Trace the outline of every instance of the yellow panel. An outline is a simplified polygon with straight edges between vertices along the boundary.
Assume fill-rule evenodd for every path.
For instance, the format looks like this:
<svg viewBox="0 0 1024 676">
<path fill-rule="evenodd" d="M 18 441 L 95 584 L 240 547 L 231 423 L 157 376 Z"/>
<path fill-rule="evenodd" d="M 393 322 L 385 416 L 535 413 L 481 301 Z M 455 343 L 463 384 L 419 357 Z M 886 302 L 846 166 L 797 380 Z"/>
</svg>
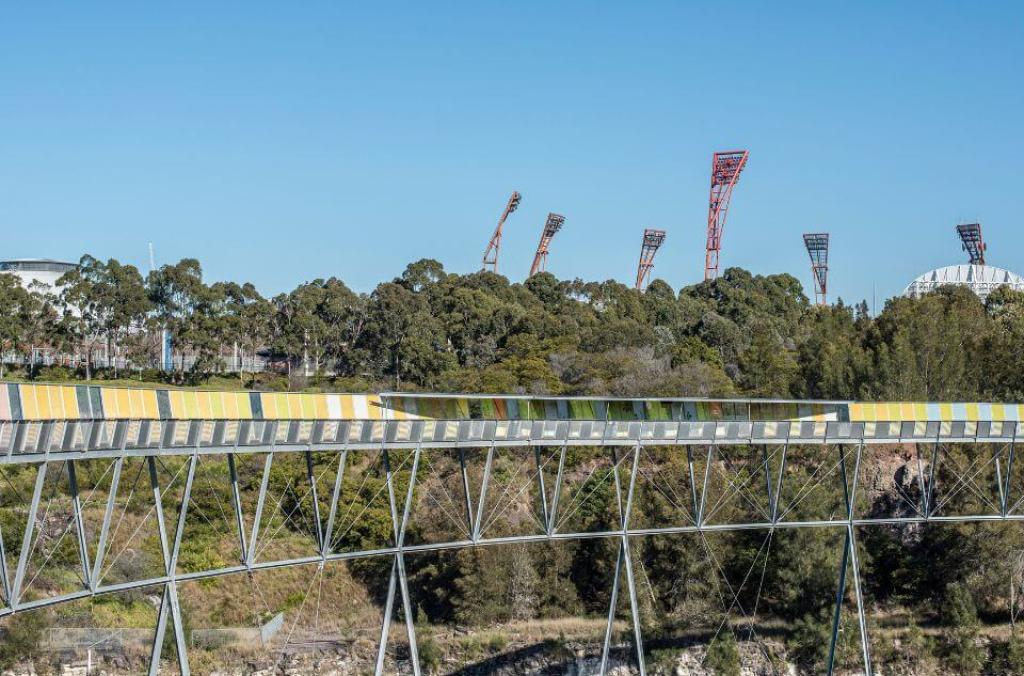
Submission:
<svg viewBox="0 0 1024 676">
<path fill-rule="evenodd" d="M 28 420 L 33 420 L 38 418 L 38 407 L 36 403 L 36 394 L 32 385 L 19 385 L 22 413 L 23 419 Z"/>
<path fill-rule="evenodd" d="M 979 420 L 979 408 L 977 403 L 967 403 L 965 407 L 966 408 L 967 416 L 968 420 L 975 421 Z"/>
<path fill-rule="evenodd" d="M 859 421 L 863 419 L 864 413 L 864 404 L 858 403 L 853 403 L 849 405 L 849 417 L 851 421 Z"/>
<path fill-rule="evenodd" d="M 169 390 L 168 395 L 171 412 L 171 417 L 174 419 L 183 419 L 187 418 L 184 401 L 184 397 L 182 392 L 178 390 Z"/>
<path fill-rule="evenodd" d="M 382 419 L 382 410 L 380 405 L 381 399 L 379 395 L 370 395 L 367 397 L 368 403 L 368 414 L 370 419 Z"/>
<path fill-rule="evenodd" d="M 225 416 L 225 411 L 224 400 L 225 394 L 220 392 L 212 392 L 210 395 L 211 416 L 216 419 L 223 419 Z"/>
<path fill-rule="evenodd" d="M 136 410 L 136 417 L 152 420 L 159 417 L 155 415 L 155 392 L 148 390 L 140 390 Z M 149 400 L 152 396 L 152 402 Z"/>
<path fill-rule="evenodd" d="M 129 390 L 125 389 L 118 389 L 116 392 L 116 398 L 120 417 L 125 418 L 132 418 L 131 398 L 131 394 Z"/>
<path fill-rule="evenodd" d="M 951 403 L 939 403 L 940 417 L 940 421 L 951 421 L 953 417 L 953 411 Z"/>
<path fill-rule="evenodd" d="M 927 421 L 928 416 L 927 411 L 927 405 L 924 403 L 914 403 L 914 421 Z"/>
<path fill-rule="evenodd" d="M 118 414 L 117 401 L 115 393 L 113 390 L 102 388 L 100 391 L 104 417 L 107 418 L 115 418 L 119 417 Z"/>
<path fill-rule="evenodd" d="M 901 420 L 907 421 L 911 421 L 915 419 L 914 403 L 906 402 L 900 404 L 900 410 Z"/>
<path fill-rule="evenodd" d="M 228 419 L 236 420 L 239 419 L 238 410 L 238 397 L 236 393 L 224 393 L 222 398 L 223 402 L 224 416 Z"/>
<path fill-rule="evenodd" d="M 341 412 L 341 419 L 346 420 L 351 420 L 354 416 L 354 409 L 353 398 L 349 395 L 342 395 L 339 396 Z"/>
<path fill-rule="evenodd" d="M 264 420 L 265 419 L 270 420 L 276 419 L 276 404 L 273 394 L 261 393 L 260 395 Z"/>
<path fill-rule="evenodd" d="M 76 391 L 73 386 L 61 386 L 57 388 L 59 394 L 60 404 L 64 419 L 77 419 L 79 416 L 77 406 L 77 400 Z"/>
<path fill-rule="evenodd" d="M 315 395 L 315 408 L 316 418 L 320 420 L 326 420 L 330 418 L 327 403 L 327 395 Z"/>
<path fill-rule="evenodd" d="M 301 419 L 312 419 L 316 417 L 316 412 L 315 408 L 314 395 L 310 394 L 302 394 L 298 396 L 300 407 Z"/>
<path fill-rule="evenodd" d="M 254 416 L 250 397 L 248 393 L 241 393 L 237 395 L 239 416 L 240 419 L 251 420 Z"/>
<path fill-rule="evenodd" d="M 999 404 L 993 403 L 991 405 L 992 417 L 993 421 L 1005 421 L 1005 408 L 1004 404 Z"/>
<path fill-rule="evenodd" d="M 186 415 L 187 419 L 199 419 L 201 416 L 200 411 L 199 400 L 196 392 L 192 391 L 184 392 L 184 399 Z"/>
</svg>

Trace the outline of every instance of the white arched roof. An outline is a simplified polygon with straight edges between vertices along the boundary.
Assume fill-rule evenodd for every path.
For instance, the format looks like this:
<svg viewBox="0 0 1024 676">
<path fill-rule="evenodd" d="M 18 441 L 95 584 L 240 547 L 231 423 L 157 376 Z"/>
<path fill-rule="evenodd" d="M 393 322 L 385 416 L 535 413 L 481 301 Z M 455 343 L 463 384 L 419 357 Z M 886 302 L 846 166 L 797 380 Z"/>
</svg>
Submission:
<svg viewBox="0 0 1024 676">
<path fill-rule="evenodd" d="M 1007 285 L 1015 290 L 1024 291 L 1024 278 L 1010 271 L 992 266 L 963 264 L 943 267 L 932 270 L 917 277 L 904 289 L 904 295 L 910 297 L 918 297 L 943 285 L 956 285 L 968 287 L 983 300 L 990 292 L 1003 285 Z"/>
</svg>

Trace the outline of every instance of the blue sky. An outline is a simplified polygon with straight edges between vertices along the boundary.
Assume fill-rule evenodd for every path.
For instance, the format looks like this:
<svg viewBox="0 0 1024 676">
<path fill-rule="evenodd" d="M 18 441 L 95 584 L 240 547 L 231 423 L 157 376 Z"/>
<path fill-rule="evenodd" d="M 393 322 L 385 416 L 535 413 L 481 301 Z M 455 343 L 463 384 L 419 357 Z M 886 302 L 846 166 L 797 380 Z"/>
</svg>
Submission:
<svg viewBox="0 0 1024 676">
<path fill-rule="evenodd" d="M 1024 273 L 1021 183 L 1024 9 L 1019 3 L 755 3 L 241 3 L 5 4 L 0 13 L 0 257 L 76 258 L 84 252 L 146 266 L 150 240 L 160 263 L 197 256 L 209 279 L 252 280 L 268 294 L 316 277 L 337 276 L 364 292 L 420 257 L 438 258 L 453 272 L 473 271 L 511 189 L 523 193 L 522 207 L 507 223 L 501 270 L 516 280 L 526 275 L 546 213 L 563 213 L 567 223 L 553 244 L 548 269 L 560 277 L 632 281 L 644 226 L 669 231 L 654 272 L 676 288 L 701 279 L 710 159 L 713 150 L 748 147 L 752 157 L 734 196 L 721 262 L 763 273 L 791 271 L 809 288 L 810 275 L 801 232 L 832 232 L 831 296 L 885 299 L 927 268 L 964 261 L 953 228 L 958 221 L 981 220 L 989 247 L 989 262 Z"/>
</svg>

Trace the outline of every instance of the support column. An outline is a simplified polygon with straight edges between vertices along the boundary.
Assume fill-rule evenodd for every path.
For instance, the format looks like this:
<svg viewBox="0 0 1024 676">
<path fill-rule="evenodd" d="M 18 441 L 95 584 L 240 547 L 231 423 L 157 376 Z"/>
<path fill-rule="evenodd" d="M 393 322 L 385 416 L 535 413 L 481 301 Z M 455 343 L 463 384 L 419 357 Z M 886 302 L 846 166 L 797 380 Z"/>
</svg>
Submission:
<svg viewBox="0 0 1024 676">
<path fill-rule="evenodd" d="M 334 525 L 336 517 L 338 504 L 347 460 L 347 449 L 343 449 L 339 455 L 338 462 L 332 494 L 326 531 L 324 534 L 325 541 L 325 545 L 322 551 L 322 557 L 325 557 L 332 552 L 333 546 L 333 539 Z"/>
<path fill-rule="evenodd" d="M 188 467 L 173 541 L 169 545 L 162 502 L 162 494 L 154 456 L 147 457 L 152 488 L 154 493 L 155 511 L 167 578 L 158 623 L 151 660 L 150 673 L 154 673 L 154 668 L 158 669 L 166 622 L 164 605 L 172 621 L 175 637 L 175 645 L 181 676 L 190 676 L 187 648 L 176 587 L 176 565 L 187 514 L 196 466 L 198 462 L 198 453 L 194 453 L 187 461 Z"/>
<path fill-rule="evenodd" d="M 83 517 L 75 464 L 75 460 L 68 460 L 68 480 L 72 501 L 73 515 L 79 547 L 79 551 L 84 587 L 91 589 L 91 572 Z"/>
<path fill-rule="evenodd" d="M 549 537 L 553 535 L 555 531 L 557 523 L 557 516 L 564 476 L 564 468 L 567 451 L 567 446 L 563 444 L 560 451 L 559 461 L 552 500 L 552 504 L 547 527 L 547 534 Z"/>
<path fill-rule="evenodd" d="M 9 606 L 15 610 L 20 601 L 28 560 L 30 553 L 36 518 L 47 471 L 47 463 L 43 462 L 39 466 L 29 509 L 28 517 L 20 551 Z"/>
<path fill-rule="evenodd" d="M 90 590 L 94 593 L 102 580 L 102 567 L 105 555 L 106 543 L 108 537 L 112 514 L 115 505 L 125 457 L 122 455 L 114 461 L 112 476 L 106 505 L 92 571 Z"/>
<path fill-rule="evenodd" d="M 313 467 L 312 452 L 308 449 L 305 454 L 307 473 L 307 479 L 309 483 L 313 509 L 312 510 L 314 519 L 315 529 L 314 535 L 316 538 L 318 551 L 324 556 L 325 549 L 323 533 L 316 482 L 316 478 Z"/>
<path fill-rule="evenodd" d="M 270 452 L 265 457 L 263 473 L 257 499 L 257 503 L 252 526 L 251 535 L 249 539 L 245 562 L 250 571 L 254 562 L 257 548 L 260 525 L 273 461 L 274 453 Z"/>
<path fill-rule="evenodd" d="M 488 490 L 495 447 L 493 443 L 488 450 L 484 467 L 479 500 L 477 506 L 476 518 L 474 524 L 471 539 L 475 542 L 479 541 L 486 500 L 487 490 Z"/>
<path fill-rule="evenodd" d="M 247 559 L 247 544 L 244 525 L 244 520 L 242 511 L 239 486 L 235 460 L 235 455 L 230 452 L 227 456 L 231 487 L 232 501 L 235 517 L 240 549 L 240 561 L 244 563 Z"/>
<path fill-rule="evenodd" d="M 464 448 L 459 447 L 458 452 L 460 467 L 463 489 L 465 512 L 465 517 L 467 521 L 468 532 L 472 535 L 475 528 L 474 514 L 469 482 Z"/>
</svg>

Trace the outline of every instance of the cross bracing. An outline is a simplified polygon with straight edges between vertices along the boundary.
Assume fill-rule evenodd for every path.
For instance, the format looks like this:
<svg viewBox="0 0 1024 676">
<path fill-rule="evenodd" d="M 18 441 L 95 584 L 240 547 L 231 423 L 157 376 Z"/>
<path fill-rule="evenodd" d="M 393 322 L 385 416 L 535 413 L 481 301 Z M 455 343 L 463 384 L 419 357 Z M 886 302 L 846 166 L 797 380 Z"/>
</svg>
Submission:
<svg viewBox="0 0 1024 676">
<path fill-rule="evenodd" d="M 281 650 L 317 649 L 320 634 L 337 630 L 319 610 L 345 567 L 360 565 L 372 573 L 379 605 L 372 670 L 378 673 L 422 673 L 413 598 L 420 593 L 407 570 L 424 556 L 439 552 L 517 552 L 524 548 L 599 542 L 607 558 L 603 639 L 593 656 L 605 670 L 617 659 L 646 674 L 646 660 L 665 635 L 645 636 L 644 627 L 662 620 L 682 636 L 713 642 L 725 632 L 740 632 L 758 652 L 771 653 L 772 560 L 794 549 L 794 536 L 820 538 L 836 554 L 827 669 L 872 671 L 872 618 L 865 602 L 858 539 L 864 531 L 892 525 L 1018 527 L 1024 518 L 1024 472 L 1014 457 L 1018 423 L 999 420 L 895 421 L 687 421 L 533 420 L 163 421 L 158 425 L 135 420 L 5 421 L 0 432 L 0 500 L 20 504 L 19 532 L 0 532 L 0 617 L 146 590 L 157 595 L 149 652 L 152 668 L 190 673 L 182 593 L 205 581 L 239 576 L 251 582 L 253 613 L 271 609 L 274 571 L 300 571 L 292 610 L 276 640 Z M 682 624 L 665 603 L 659 543 L 680 542 L 693 554 L 706 606 Z M 183 545 L 198 528 L 224 534 L 223 559 L 182 559 Z M 750 558 L 741 565 L 721 559 L 723 537 L 748 540 Z M 913 475 L 899 479 L 878 473 L 876 460 L 898 452 Z M 144 564 L 124 565 L 148 537 L 156 556 Z M 66 568 L 61 587 L 54 586 L 56 560 Z M 7 482 L 14 472 L 29 473 L 30 481 Z M 884 488 L 891 499 L 881 505 L 872 496 Z M 287 467 L 287 482 L 275 474 Z"/>
</svg>

